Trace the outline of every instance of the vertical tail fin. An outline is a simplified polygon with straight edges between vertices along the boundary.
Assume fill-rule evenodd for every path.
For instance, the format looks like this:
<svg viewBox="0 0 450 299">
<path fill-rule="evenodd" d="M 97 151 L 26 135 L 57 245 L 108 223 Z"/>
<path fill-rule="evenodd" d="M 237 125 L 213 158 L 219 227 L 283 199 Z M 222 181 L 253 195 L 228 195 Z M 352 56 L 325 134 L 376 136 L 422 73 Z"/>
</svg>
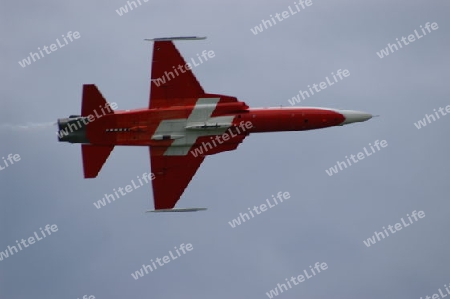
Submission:
<svg viewBox="0 0 450 299">
<path fill-rule="evenodd" d="M 114 145 L 106 146 L 89 145 L 83 144 L 82 147 L 82 154 L 84 173 L 84 178 L 95 178 L 98 174 L 109 156 L 111 152 L 114 148 Z"/>
<path fill-rule="evenodd" d="M 84 178 L 95 178 L 98 174 L 109 156 L 115 145 L 104 146 L 83 144 L 82 147 L 82 154 L 84 174 Z M 100 117 L 99 114 L 105 115 L 114 113 L 113 109 L 106 109 L 109 105 L 98 89 L 95 84 L 87 84 L 83 85 L 82 102 L 81 115 L 85 117 L 92 115 L 96 117 Z"/>
<path fill-rule="evenodd" d="M 96 85 L 92 84 L 83 84 L 82 103 L 81 116 L 99 115 L 95 113 L 98 111 L 105 115 L 114 113 L 112 109 L 104 109 L 109 105 L 102 95 L 98 89 Z"/>
</svg>

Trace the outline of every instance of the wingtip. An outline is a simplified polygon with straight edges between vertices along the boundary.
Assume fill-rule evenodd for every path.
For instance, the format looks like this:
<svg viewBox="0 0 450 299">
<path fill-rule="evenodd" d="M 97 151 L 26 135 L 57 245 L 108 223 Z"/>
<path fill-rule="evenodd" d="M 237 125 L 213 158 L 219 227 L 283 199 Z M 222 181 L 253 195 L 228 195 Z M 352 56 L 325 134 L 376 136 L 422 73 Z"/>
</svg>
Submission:
<svg viewBox="0 0 450 299">
<path fill-rule="evenodd" d="M 146 213 L 156 213 L 173 212 L 194 212 L 207 210 L 207 208 L 176 208 L 172 209 L 166 209 L 148 210 L 144 212 Z"/>
<path fill-rule="evenodd" d="M 178 37 L 164 37 L 149 39 L 144 39 L 144 41 L 165 41 L 182 40 L 203 40 L 207 38 L 206 36 L 182 36 Z"/>
</svg>

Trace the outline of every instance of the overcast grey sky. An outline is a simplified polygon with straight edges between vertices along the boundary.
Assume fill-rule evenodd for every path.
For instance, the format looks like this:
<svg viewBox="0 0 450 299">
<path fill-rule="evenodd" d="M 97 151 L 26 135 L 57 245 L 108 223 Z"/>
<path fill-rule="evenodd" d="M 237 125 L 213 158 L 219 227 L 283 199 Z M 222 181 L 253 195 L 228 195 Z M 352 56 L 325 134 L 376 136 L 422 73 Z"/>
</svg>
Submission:
<svg viewBox="0 0 450 299">
<path fill-rule="evenodd" d="M 450 169 L 448 133 L 450 116 L 443 116 L 419 130 L 414 124 L 435 110 L 449 105 L 450 2 L 446 1 L 312 1 L 312 5 L 255 36 L 250 30 L 272 15 L 287 10 L 292 1 L 149 1 L 121 16 L 116 12 L 126 1 L 24 1 L 3 3 L 1 10 L 1 43 L 0 158 L 19 153 L 21 160 L 0 171 L 0 252 L 49 225 L 56 224 L 58 231 L 0 262 L 0 298 L 74 299 L 89 295 L 102 298 L 269 298 L 265 293 L 318 262 L 328 264 L 328 269 L 281 294 L 275 298 L 418 298 L 433 295 L 450 283 L 449 239 L 448 235 L 450 203 L 447 190 Z M 120 110 L 147 107 L 152 43 L 142 41 L 147 38 L 182 35 L 205 35 L 207 40 L 175 42 L 186 60 L 205 50 L 213 50 L 216 56 L 193 70 L 206 92 L 235 96 L 252 107 L 290 105 L 287 101 L 311 84 L 319 83 L 339 69 L 348 69 L 350 76 L 297 105 L 358 110 L 381 115 L 366 122 L 314 131 L 252 134 L 234 151 L 207 157 L 176 207 L 208 207 L 206 213 L 144 214 L 145 210 L 153 208 L 151 185 L 140 188 L 101 209 L 96 209 L 93 203 L 151 169 L 146 147 L 116 147 L 98 177 L 92 180 L 83 179 L 80 146 L 57 142 L 54 127 L 15 128 L 28 123 L 43 124 L 80 112 L 82 84 L 96 84 L 107 100 L 118 104 Z M 290 199 L 234 229 L 227 223 L 250 207 L 261 204 L 279 191 L 291 193 Z M 165 255 L 182 243 L 192 243 L 193 250 L 135 281 L 131 275 L 143 265 Z M 325 171 L 347 156 L 360 152 L 377 140 L 386 140 L 388 146 L 331 177 Z M 80 38 L 23 68 L 18 62 L 70 31 L 80 32 Z M 414 211 L 424 211 L 425 217 L 369 247 L 362 243 L 384 227 L 398 223 Z M 413 34 L 428 22 L 436 22 L 439 28 L 381 59 L 376 53 L 402 37 Z"/>
</svg>

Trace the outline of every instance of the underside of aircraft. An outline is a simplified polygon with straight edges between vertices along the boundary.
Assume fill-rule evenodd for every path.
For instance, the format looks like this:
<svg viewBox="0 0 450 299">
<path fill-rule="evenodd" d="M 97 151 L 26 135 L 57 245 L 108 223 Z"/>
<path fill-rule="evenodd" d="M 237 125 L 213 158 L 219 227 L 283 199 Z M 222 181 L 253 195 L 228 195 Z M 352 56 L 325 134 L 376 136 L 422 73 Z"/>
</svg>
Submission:
<svg viewBox="0 0 450 299">
<path fill-rule="evenodd" d="M 81 114 L 58 119 L 59 142 L 80 143 L 82 148 L 84 178 L 96 178 L 114 147 L 119 145 L 140 146 L 148 146 L 151 166 L 154 207 L 157 212 L 178 212 L 203 210 L 204 208 L 173 209 L 206 156 L 233 150 L 251 133 L 286 131 L 302 131 L 343 125 L 369 120 L 373 115 L 364 112 L 311 107 L 283 107 L 251 108 L 245 103 L 232 96 L 206 93 L 192 72 L 192 64 L 186 62 L 173 44 L 173 40 L 200 40 L 204 37 L 174 37 L 153 39 L 153 54 L 148 108 L 122 111 L 113 109 L 113 105 L 106 101 L 96 86 L 92 84 L 83 85 Z"/>
</svg>

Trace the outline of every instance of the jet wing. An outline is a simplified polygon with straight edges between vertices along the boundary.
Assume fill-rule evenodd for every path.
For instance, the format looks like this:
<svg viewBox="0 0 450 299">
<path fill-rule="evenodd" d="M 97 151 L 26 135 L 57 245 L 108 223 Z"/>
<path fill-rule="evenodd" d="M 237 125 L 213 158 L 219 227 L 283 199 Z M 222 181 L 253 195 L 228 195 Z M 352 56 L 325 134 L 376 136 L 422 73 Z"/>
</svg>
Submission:
<svg viewBox="0 0 450 299">
<path fill-rule="evenodd" d="M 190 148 L 189 153 L 183 156 L 178 156 L 164 155 L 164 148 L 154 147 L 149 147 L 150 153 L 151 165 L 152 173 L 156 176 L 152 182 L 154 203 L 155 211 L 159 210 L 172 209 L 180 198 L 186 188 L 197 171 L 206 156 L 215 154 L 226 151 L 231 151 L 237 148 L 240 143 L 249 135 L 238 135 L 206 152 L 200 141 Z M 208 142 L 205 138 L 203 142 Z M 191 154 L 196 152 L 196 155 Z"/>
<path fill-rule="evenodd" d="M 191 69 L 188 68 L 185 61 L 175 46 L 172 41 L 157 41 L 154 42 L 153 51 L 150 91 L 149 108 L 151 109 L 168 107 L 176 105 L 181 98 L 198 98 L 206 94 L 194 75 Z"/>
<path fill-rule="evenodd" d="M 155 210 L 166 209 L 172 209 L 179 199 L 195 174 L 200 165 L 204 161 L 204 156 L 195 157 L 189 154 L 184 156 L 170 156 L 160 155 L 157 149 L 153 149 L 149 146 L 150 154 L 152 173 L 156 176 L 152 182 L 154 202 L 154 206 Z"/>
<path fill-rule="evenodd" d="M 206 94 L 194 75 L 190 68 L 174 45 L 172 40 L 191 39 L 204 39 L 195 37 L 180 38 L 162 38 L 154 39 L 149 106 L 150 109 L 161 109 L 176 106 L 184 106 L 188 109 L 192 109 L 191 114 L 179 128 L 171 127 L 177 130 L 167 135 L 179 136 L 168 146 L 154 146 L 149 148 L 152 172 L 156 177 L 152 180 L 154 203 L 155 210 L 167 210 L 173 208 L 181 196 L 200 166 L 206 156 L 235 149 L 245 136 L 236 136 L 223 143 L 212 146 L 206 152 L 206 148 L 202 149 L 202 143 L 211 141 L 210 137 L 216 135 L 215 133 L 209 134 L 211 128 L 203 128 L 207 131 L 202 132 L 202 128 L 191 127 L 187 128 L 188 123 L 199 124 L 205 124 L 208 119 L 213 118 L 217 115 L 223 115 L 244 112 L 248 107 L 244 102 L 240 102 L 234 97 L 212 94 Z M 226 125 L 234 118 L 229 115 L 224 118 L 228 118 Z M 164 138 L 164 133 L 157 137 Z M 179 118 L 177 123 L 181 124 Z"/>
</svg>

